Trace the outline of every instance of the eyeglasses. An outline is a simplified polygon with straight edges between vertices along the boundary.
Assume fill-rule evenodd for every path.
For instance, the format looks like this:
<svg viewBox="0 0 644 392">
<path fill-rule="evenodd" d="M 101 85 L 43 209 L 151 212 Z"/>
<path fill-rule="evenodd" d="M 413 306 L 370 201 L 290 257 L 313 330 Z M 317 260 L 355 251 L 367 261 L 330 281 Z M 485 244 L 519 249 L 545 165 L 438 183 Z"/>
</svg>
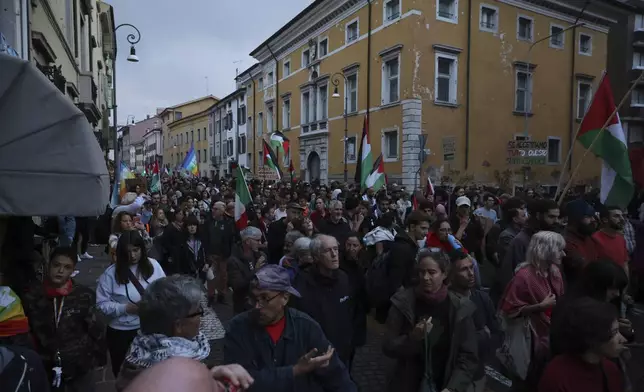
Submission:
<svg viewBox="0 0 644 392">
<path fill-rule="evenodd" d="M 205 313 L 204 309 L 200 307 L 198 311 L 193 313 L 188 314 L 185 318 L 193 318 L 199 316 L 199 317 L 203 317 L 204 313 Z"/>
<path fill-rule="evenodd" d="M 279 293 L 267 299 L 265 298 L 258 298 L 250 296 L 248 299 L 248 303 L 253 306 L 257 306 L 257 305 L 261 308 L 263 308 L 267 306 L 271 301 L 278 297 L 282 293 Z"/>
</svg>

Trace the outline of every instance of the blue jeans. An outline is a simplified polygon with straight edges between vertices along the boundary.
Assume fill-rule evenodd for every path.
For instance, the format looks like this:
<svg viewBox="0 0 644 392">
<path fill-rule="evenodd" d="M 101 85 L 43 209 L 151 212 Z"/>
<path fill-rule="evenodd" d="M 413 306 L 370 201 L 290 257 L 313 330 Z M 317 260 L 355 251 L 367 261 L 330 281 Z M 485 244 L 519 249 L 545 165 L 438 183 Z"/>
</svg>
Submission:
<svg viewBox="0 0 644 392">
<path fill-rule="evenodd" d="M 59 242 L 58 246 L 64 247 L 68 247 L 72 246 L 73 241 L 76 229 L 76 224 L 74 216 L 63 216 L 58 218 L 59 230 Z"/>
</svg>

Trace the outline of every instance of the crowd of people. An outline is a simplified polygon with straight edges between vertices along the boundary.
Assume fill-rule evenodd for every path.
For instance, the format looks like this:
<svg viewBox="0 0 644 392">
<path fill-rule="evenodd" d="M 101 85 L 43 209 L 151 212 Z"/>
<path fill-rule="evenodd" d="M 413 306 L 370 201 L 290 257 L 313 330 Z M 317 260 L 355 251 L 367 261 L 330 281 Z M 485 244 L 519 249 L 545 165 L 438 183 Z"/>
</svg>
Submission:
<svg viewBox="0 0 644 392">
<path fill-rule="evenodd" d="M 248 181 L 252 202 L 245 206 L 248 223 L 235 220 L 237 179 L 211 180 L 176 176 L 164 178 L 162 193 L 149 193 L 139 184 L 123 196 L 121 203 L 97 220 L 69 217 L 48 218 L 39 227 L 30 219 L 14 218 L 4 242 L 0 289 L 0 384 L 18 392 L 29 381 L 32 390 L 94 391 L 93 370 L 110 362 L 118 391 L 171 390 L 220 391 L 358 391 L 351 373 L 357 351 L 367 343 L 368 324 L 379 324 L 384 332 L 382 354 L 392 359 L 383 391 L 485 392 L 487 366 L 495 366 L 512 381 L 513 391 L 560 392 L 612 392 L 635 391 L 628 375 L 628 351 L 636 336 L 628 316 L 635 299 L 641 298 L 639 281 L 644 265 L 644 226 L 635 212 L 599 204 L 590 192 L 570 196 L 562 206 L 535 190 L 512 196 L 494 188 L 468 187 L 441 188 L 429 193 L 391 185 L 377 191 L 344 184 Z M 113 263 L 99 277 L 95 291 L 73 281 L 77 262 L 93 257 L 86 251 L 88 242 L 103 244 Z M 57 232 L 57 246 L 44 257 L 34 250 L 33 233 L 46 235 Z M 223 338 L 224 364 L 209 363 L 212 341 Z M 234 318 L 222 324 L 214 309 L 215 304 L 231 305 Z"/>
</svg>

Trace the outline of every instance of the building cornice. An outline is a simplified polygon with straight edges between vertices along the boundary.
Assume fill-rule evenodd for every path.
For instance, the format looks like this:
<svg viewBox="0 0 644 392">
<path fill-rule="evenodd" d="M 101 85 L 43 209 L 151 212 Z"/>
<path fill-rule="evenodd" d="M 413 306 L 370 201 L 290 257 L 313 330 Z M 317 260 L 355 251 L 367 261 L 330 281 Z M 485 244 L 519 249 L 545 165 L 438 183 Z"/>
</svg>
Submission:
<svg viewBox="0 0 644 392">
<path fill-rule="evenodd" d="M 273 58 L 268 48 L 269 45 L 276 58 L 292 47 L 297 45 L 302 41 L 308 40 L 308 37 L 314 35 L 324 27 L 337 18 L 355 8 L 359 9 L 368 4 L 368 0 L 318 0 L 319 4 L 315 7 L 310 7 L 305 10 L 306 14 L 300 14 L 292 20 L 275 34 L 253 51 L 250 55 L 254 57 L 261 63 Z"/>
<path fill-rule="evenodd" d="M 555 0 L 497 0 L 498 2 L 510 5 L 517 8 L 533 12 L 542 15 L 570 23 L 572 24 L 576 22 L 581 10 L 573 6 L 567 5 Z M 584 28 L 608 34 L 609 30 L 609 25 L 617 22 L 612 19 L 593 13 L 585 11 L 583 17 L 578 20 L 584 23 Z"/>
<path fill-rule="evenodd" d="M 210 112 L 217 104 L 215 103 L 206 109 L 200 112 L 182 118 L 178 120 L 173 121 L 167 124 L 167 125 L 170 130 L 191 121 L 199 119 L 199 117 L 203 117 L 207 118 Z"/>
</svg>

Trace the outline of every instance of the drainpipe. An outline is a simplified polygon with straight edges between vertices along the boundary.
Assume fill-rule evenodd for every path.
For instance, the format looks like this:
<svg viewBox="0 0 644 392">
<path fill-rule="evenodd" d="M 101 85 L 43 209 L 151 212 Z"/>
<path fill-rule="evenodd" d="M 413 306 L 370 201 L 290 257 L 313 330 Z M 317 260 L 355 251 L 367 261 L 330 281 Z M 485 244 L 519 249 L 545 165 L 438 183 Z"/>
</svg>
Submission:
<svg viewBox="0 0 644 392">
<path fill-rule="evenodd" d="M 271 49 L 269 45 L 266 46 L 275 62 L 275 100 L 274 98 L 275 104 L 274 106 L 275 110 L 274 116 L 275 125 L 273 131 L 278 130 L 279 118 L 279 101 L 278 103 L 279 95 L 279 75 L 278 71 L 279 67 L 278 60 Z M 278 161 L 279 163 L 279 158 Z"/>
<path fill-rule="evenodd" d="M 252 124 L 253 140 L 253 151 L 252 155 L 253 159 L 253 173 L 256 173 L 257 164 L 256 159 L 256 151 L 257 153 L 256 146 L 256 89 L 255 80 L 252 74 L 252 70 L 250 69 L 249 74 L 252 81 L 253 89 L 252 88 L 253 98 L 253 114 L 252 118 L 253 118 Z"/>
<path fill-rule="evenodd" d="M 468 56 L 466 68 L 466 112 L 465 127 L 464 170 L 467 170 L 469 165 L 469 150 L 470 128 L 470 120 L 471 112 L 470 108 L 471 104 L 471 72 L 472 52 L 471 50 L 472 36 L 471 32 L 472 28 L 472 0 L 468 0 L 468 15 L 467 38 L 467 56 Z"/>
<path fill-rule="evenodd" d="M 372 26 L 372 1 L 370 0 L 368 2 L 368 26 L 367 49 L 367 107 L 366 112 L 367 124 L 370 124 L 370 120 L 371 92 L 371 63 L 372 61 L 371 57 L 372 47 L 372 32 L 371 34 Z M 370 126 L 368 129 L 368 134 L 370 134 Z"/>
<path fill-rule="evenodd" d="M 575 78 L 576 56 L 576 44 L 577 40 L 576 35 L 577 28 L 576 26 L 572 28 L 572 42 L 571 61 L 570 76 L 571 80 L 570 99 L 569 136 L 568 138 L 570 149 L 569 153 L 571 158 L 568 161 L 568 171 L 572 170 L 573 149 L 575 140 L 573 140 L 575 132 L 575 120 L 576 116 L 575 111 L 576 110 L 575 93 L 576 82 Z M 574 25 L 578 24 L 586 9 L 590 3 L 590 0 L 587 0 L 576 19 Z"/>
</svg>

